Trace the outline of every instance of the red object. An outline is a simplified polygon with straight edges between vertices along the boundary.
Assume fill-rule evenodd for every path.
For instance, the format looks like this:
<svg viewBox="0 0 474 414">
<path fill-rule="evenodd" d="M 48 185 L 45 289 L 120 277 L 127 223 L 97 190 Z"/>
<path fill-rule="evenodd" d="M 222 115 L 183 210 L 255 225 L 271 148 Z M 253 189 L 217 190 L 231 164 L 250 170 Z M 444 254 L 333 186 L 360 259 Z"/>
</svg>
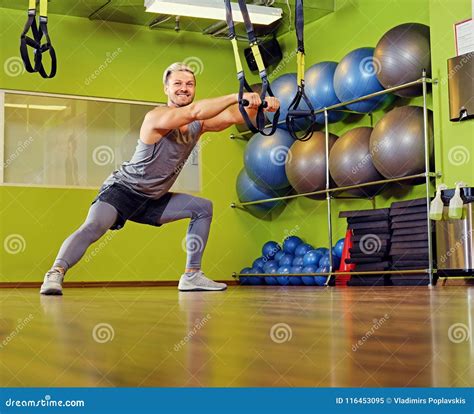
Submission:
<svg viewBox="0 0 474 414">
<path fill-rule="evenodd" d="M 338 271 L 343 272 L 347 272 L 355 269 L 355 264 L 346 264 L 344 260 L 350 258 L 350 254 L 349 250 L 352 246 L 352 230 L 348 229 L 346 232 L 346 234 L 340 264 Z M 340 274 L 342 275 L 336 274 L 336 278 L 335 283 L 336 286 L 346 286 L 352 275 Z"/>
</svg>

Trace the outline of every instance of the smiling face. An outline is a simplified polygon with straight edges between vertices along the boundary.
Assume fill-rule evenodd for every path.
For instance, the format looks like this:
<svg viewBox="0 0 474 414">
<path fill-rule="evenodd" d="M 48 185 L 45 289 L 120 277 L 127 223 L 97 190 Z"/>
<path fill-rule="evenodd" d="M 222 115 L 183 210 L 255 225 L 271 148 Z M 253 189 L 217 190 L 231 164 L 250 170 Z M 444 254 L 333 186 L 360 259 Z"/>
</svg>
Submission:
<svg viewBox="0 0 474 414">
<path fill-rule="evenodd" d="M 195 95 L 195 89 L 196 85 L 194 75 L 186 71 L 175 71 L 170 74 L 165 85 L 165 93 L 168 97 L 168 105 L 173 106 L 180 107 L 188 105 L 193 102 Z"/>
</svg>

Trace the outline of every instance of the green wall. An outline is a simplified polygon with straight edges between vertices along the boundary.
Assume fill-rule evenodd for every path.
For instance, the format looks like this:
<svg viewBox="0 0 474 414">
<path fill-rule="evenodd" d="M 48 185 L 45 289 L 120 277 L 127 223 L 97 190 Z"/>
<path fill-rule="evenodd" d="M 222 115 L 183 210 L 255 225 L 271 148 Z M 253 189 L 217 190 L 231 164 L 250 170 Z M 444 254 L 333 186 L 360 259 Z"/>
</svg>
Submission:
<svg viewBox="0 0 474 414">
<path fill-rule="evenodd" d="M 161 85 L 162 70 L 171 62 L 197 56 L 203 63 L 203 71 L 198 77 L 198 99 L 236 91 L 235 71 L 230 46 L 227 42 L 213 40 L 200 35 L 149 30 L 143 27 L 52 15 L 50 21 L 51 32 L 60 60 L 59 74 L 53 80 L 43 80 L 35 75 L 7 76 L 4 70 L 0 72 L 0 88 L 153 101 L 165 100 Z M 472 143 L 474 122 L 455 124 L 449 122 L 448 113 L 446 59 L 455 55 L 452 24 L 470 16 L 470 0 L 441 1 L 429 0 L 339 0 L 336 12 L 306 26 L 307 65 L 324 60 L 339 60 L 352 49 L 365 46 L 374 46 L 386 30 L 400 23 L 414 21 L 431 25 L 433 73 L 441 82 L 433 88 L 432 106 L 435 122 L 436 167 L 444 173 L 443 181 L 450 185 L 459 178 L 474 184 L 474 173 L 471 162 L 459 164 L 459 159 L 447 156 L 453 147 L 470 156 L 474 148 Z M 258 255 L 259 247 L 268 238 L 280 240 L 289 233 L 300 235 L 312 243 L 324 246 L 327 242 L 326 203 L 305 199 L 292 200 L 277 220 L 270 222 L 255 219 L 247 213 L 229 208 L 229 203 L 236 198 L 234 188 L 235 178 L 242 165 L 242 157 L 245 141 L 230 141 L 228 132 L 208 135 L 202 154 L 203 189 L 199 195 L 214 200 L 215 215 L 211 236 L 204 260 L 204 269 L 214 278 L 230 278 L 231 272 L 238 270 Z M 0 281 L 38 281 L 51 264 L 62 241 L 81 224 L 95 191 L 74 189 L 67 190 L 0 186 L 0 240 L 4 243 L 10 235 L 20 235 L 25 248 L 13 255 L 4 248 L 0 254 Z M 86 256 L 91 260 L 81 262 L 68 273 L 69 280 L 80 281 L 105 280 L 175 280 L 182 270 L 186 256 L 180 246 L 188 223 L 181 221 L 158 229 L 129 223 L 120 232 L 109 232 L 99 244 L 93 245 Z M 24 23 L 24 13 L 0 8 L 1 63 L 17 55 L 18 37 Z M 394 189 L 393 194 L 378 197 L 375 203 L 377 207 L 388 205 L 393 198 L 422 195 L 423 186 L 412 189 Z M 289 57 L 295 46 L 294 34 L 290 33 L 280 39 L 288 63 L 280 73 L 293 72 L 295 65 Z M 87 78 L 119 47 L 120 53 L 98 79 L 86 83 Z M 334 215 L 338 210 L 372 207 L 371 202 L 338 200 L 334 204 Z M 330 127 L 332 132 L 339 134 L 358 125 L 341 123 Z M 342 236 L 345 222 L 335 219 L 335 236 Z M 368 117 L 358 123 L 369 125 Z M 376 113 L 374 122 L 383 114 Z M 421 103 L 418 97 L 413 103 Z"/>
</svg>

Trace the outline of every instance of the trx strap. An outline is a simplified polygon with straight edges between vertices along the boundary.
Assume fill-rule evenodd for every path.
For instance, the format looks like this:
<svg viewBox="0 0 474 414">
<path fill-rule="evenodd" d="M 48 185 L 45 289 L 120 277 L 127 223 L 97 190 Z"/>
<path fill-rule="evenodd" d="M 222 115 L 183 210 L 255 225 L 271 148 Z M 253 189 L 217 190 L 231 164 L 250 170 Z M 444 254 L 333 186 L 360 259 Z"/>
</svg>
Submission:
<svg viewBox="0 0 474 414">
<path fill-rule="evenodd" d="M 57 63 L 56 55 L 49 36 L 47 25 L 48 21 L 47 12 L 47 0 L 29 0 L 28 19 L 26 23 L 20 39 L 20 52 L 26 71 L 30 73 L 39 72 L 43 78 L 52 78 L 56 75 Z M 51 62 L 51 69 L 48 75 L 45 71 L 42 60 L 42 54 L 49 51 Z M 28 52 L 28 45 L 34 48 L 34 65 L 32 65 Z M 39 24 L 36 23 L 37 3 L 39 3 Z M 31 27 L 33 38 L 26 36 Z M 40 44 L 43 37 L 47 40 L 44 44 Z"/>
<path fill-rule="evenodd" d="M 266 96 L 275 97 L 271 89 L 266 70 L 260 51 L 258 44 L 258 40 L 255 34 L 248 10 L 245 0 L 238 0 L 241 13 L 242 14 L 248 37 L 250 47 L 252 51 L 259 73 L 260 78 L 262 82 L 262 88 L 260 97 L 263 104 L 259 108 L 257 114 L 257 124 L 260 134 L 267 136 L 273 135 L 277 129 L 280 115 L 280 108 L 274 113 L 272 125 L 268 132 L 265 131 L 266 118 L 264 110 L 265 106 L 265 100 Z"/>
<path fill-rule="evenodd" d="M 287 128 L 295 140 L 305 141 L 310 139 L 315 121 L 314 109 L 309 99 L 305 93 L 305 82 L 304 78 L 305 74 L 305 59 L 304 36 L 304 11 L 303 0 L 296 0 L 295 9 L 296 9 L 295 18 L 295 25 L 298 45 L 297 48 L 297 75 L 298 89 L 296 95 L 288 109 L 288 114 L 286 120 Z M 311 122 L 308 128 L 302 133 L 298 134 L 295 124 L 295 120 L 305 118 L 306 118 L 310 117 Z M 307 105 L 308 109 L 303 110 L 299 108 L 300 104 L 302 101 Z"/>
<path fill-rule="evenodd" d="M 258 126 L 254 126 L 245 108 L 250 103 L 246 100 L 242 98 L 245 90 L 248 92 L 254 92 L 246 80 L 245 75 L 239 53 L 235 29 L 235 25 L 233 20 L 231 4 L 230 0 L 224 0 L 226 7 L 226 18 L 229 31 L 229 35 L 233 48 L 237 72 L 237 78 L 239 82 L 239 91 L 238 98 L 239 102 L 238 104 L 239 110 L 247 126 L 251 132 L 256 133 L 260 132 Z"/>
<path fill-rule="evenodd" d="M 245 109 L 248 104 L 242 97 L 245 89 L 249 92 L 254 92 L 248 84 L 246 80 L 238 49 L 235 26 L 232 16 L 231 0 L 224 0 L 226 7 L 226 18 L 229 29 L 229 37 L 232 42 L 237 71 L 237 76 L 240 85 L 239 90 L 239 109 L 247 125 L 252 132 L 259 133 L 266 136 L 273 135 L 278 125 L 280 111 L 279 109 L 275 112 L 271 129 L 267 131 L 265 130 L 266 124 L 266 118 L 264 110 L 267 106 L 265 99 L 267 95 L 271 97 L 274 96 L 270 87 L 267 74 L 259 48 L 258 43 L 249 15 L 245 0 L 239 2 L 239 6 L 243 17 L 247 32 L 251 49 L 258 67 L 259 73 L 262 83 L 262 87 L 260 96 L 262 103 L 258 109 L 256 119 L 256 126 L 252 123 Z"/>
</svg>

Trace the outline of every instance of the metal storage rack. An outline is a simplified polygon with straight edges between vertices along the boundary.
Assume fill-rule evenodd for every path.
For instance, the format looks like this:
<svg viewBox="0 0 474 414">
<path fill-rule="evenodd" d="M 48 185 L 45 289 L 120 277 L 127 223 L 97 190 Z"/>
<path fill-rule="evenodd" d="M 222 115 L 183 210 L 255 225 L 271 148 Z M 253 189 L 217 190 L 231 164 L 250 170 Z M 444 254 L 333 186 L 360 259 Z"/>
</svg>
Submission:
<svg viewBox="0 0 474 414">
<path fill-rule="evenodd" d="M 329 247 L 333 246 L 332 235 L 332 214 L 331 210 L 333 194 L 353 189 L 357 189 L 369 186 L 403 181 L 418 178 L 425 178 L 427 218 L 428 251 L 429 265 L 427 269 L 405 270 L 365 271 L 341 272 L 333 269 L 332 248 L 329 249 L 330 272 L 297 274 L 293 273 L 287 274 L 249 274 L 233 273 L 234 278 L 241 276 L 276 277 L 301 276 L 327 276 L 326 286 L 333 275 L 367 275 L 414 274 L 425 273 L 429 275 L 429 285 L 433 286 L 433 276 L 436 271 L 433 265 L 433 242 L 429 215 L 430 201 L 430 181 L 440 177 L 442 173 L 430 172 L 430 157 L 428 123 L 428 111 L 427 104 L 428 84 L 436 84 L 438 81 L 427 77 L 424 70 L 421 78 L 417 80 L 370 94 L 315 111 L 315 114 L 324 113 L 325 123 L 324 129 L 325 133 L 326 183 L 326 188 L 323 190 L 266 199 L 251 202 L 231 203 L 231 208 L 242 208 L 267 202 L 285 200 L 313 195 L 326 194 L 328 234 Z M 334 188 L 330 188 L 329 157 L 329 130 L 328 115 L 329 111 L 343 109 L 346 105 L 362 101 L 371 98 L 391 93 L 402 89 L 422 84 L 423 111 L 424 154 L 425 158 L 425 171 L 419 174 L 397 178 L 374 181 L 356 185 Z M 237 138 L 232 134 L 230 138 Z"/>
</svg>

